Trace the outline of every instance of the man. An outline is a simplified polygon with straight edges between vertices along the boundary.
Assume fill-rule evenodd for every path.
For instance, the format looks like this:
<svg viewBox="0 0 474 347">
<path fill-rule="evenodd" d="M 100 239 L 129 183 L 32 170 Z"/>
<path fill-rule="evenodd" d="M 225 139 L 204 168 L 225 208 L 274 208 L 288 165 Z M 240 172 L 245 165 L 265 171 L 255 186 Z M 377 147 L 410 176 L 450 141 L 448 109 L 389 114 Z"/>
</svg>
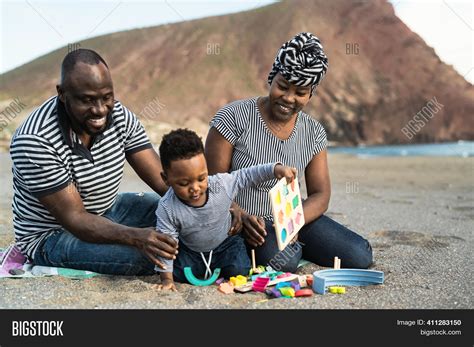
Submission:
<svg viewBox="0 0 474 347">
<path fill-rule="evenodd" d="M 112 79 L 106 62 L 93 50 L 80 49 L 70 53 L 64 58 L 61 69 L 61 80 L 57 88 L 58 95 L 49 99 L 31 114 L 17 130 L 12 140 L 10 151 L 13 162 L 13 179 L 14 191 L 13 204 L 15 239 L 24 254 L 35 264 L 88 270 L 106 274 L 133 275 L 153 274 L 155 265 L 164 267 L 157 257 L 174 259 L 177 253 L 177 243 L 170 237 L 155 231 L 156 216 L 155 211 L 159 198 L 168 189 L 160 176 L 162 169 L 160 161 L 137 117 L 119 102 L 115 100 Z M 118 194 L 125 158 L 137 173 L 156 193 L 135 194 L 131 193 Z"/>
</svg>

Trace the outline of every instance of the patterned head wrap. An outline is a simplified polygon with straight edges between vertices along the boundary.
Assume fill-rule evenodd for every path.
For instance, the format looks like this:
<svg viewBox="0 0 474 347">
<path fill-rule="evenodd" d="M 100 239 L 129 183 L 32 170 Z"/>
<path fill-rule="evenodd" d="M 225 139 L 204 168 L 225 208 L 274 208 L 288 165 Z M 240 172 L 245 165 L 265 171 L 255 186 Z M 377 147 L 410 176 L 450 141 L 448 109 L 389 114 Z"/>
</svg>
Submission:
<svg viewBox="0 0 474 347">
<path fill-rule="evenodd" d="M 283 44 L 277 53 L 274 63 L 268 77 L 268 82 L 270 85 L 278 72 L 289 82 L 298 86 L 311 86 L 311 95 L 316 86 L 321 82 L 328 68 L 328 60 L 324 52 L 319 39 L 311 33 L 303 32 L 294 37 L 289 41 Z"/>
</svg>

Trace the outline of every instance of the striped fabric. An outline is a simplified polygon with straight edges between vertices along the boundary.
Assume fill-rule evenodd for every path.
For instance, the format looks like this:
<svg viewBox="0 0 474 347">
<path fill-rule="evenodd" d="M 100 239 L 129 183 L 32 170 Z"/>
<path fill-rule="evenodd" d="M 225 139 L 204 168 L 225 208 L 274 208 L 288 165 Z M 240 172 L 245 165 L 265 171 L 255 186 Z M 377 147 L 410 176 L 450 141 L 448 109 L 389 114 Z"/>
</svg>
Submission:
<svg viewBox="0 0 474 347">
<path fill-rule="evenodd" d="M 315 87 L 320 84 L 328 69 L 328 60 L 324 52 L 319 39 L 311 33 L 303 32 L 294 37 L 290 40 L 282 45 L 277 54 L 268 77 L 268 84 L 270 84 L 278 72 L 289 82 L 298 86 L 311 86 L 311 93 L 313 93 Z"/>
<path fill-rule="evenodd" d="M 182 242 L 189 248 L 196 252 L 208 252 L 218 247 L 228 236 L 228 232 L 231 226 L 231 215 L 229 211 L 233 200 L 241 188 L 252 186 L 258 183 L 274 178 L 274 168 L 277 162 L 264 165 L 256 166 L 229 173 L 222 173 L 208 177 L 207 201 L 203 206 L 199 207 L 190 206 L 178 198 L 171 187 L 160 200 L 156 211 L 157 221 L 156 229 Z M 173 261 L 160 257 L 158 258 L 166 267 L 165 271 L 158 267 L 154 268 L 160 272 L 172 272 L 173 266 Z"/>
<path fill-rule="evenodd" d="M 73 183 L 80 194 L 86 210 L 91 213 L 101 215 L 114 203 L 122 177 L 125 155 L 152 147 L 142 125 L 133 113 L 116 101 L 112 112 L 108 116 L 106 130 L 100 135 L 96 137 L 90 151 L 81 144 L 79 138 L 70 127 L 63 103 L 56 97 L 52 97 L 30 114 L 14 134 L 11 144 L 10 153 L 13 163 L 13 183 L 14 193 L 12 206 L 14 218 L 15 240 L 22 251 L 31 261 L 39 244 L 50 234 L 61 226 L 39 201 L 38 198 L 58 191 Z"/>
<path fill-rule="evenodd" d="M 306 167 L 315 155 L 327 147 L 326 132 L 319 122 L 303 112 L 298 113 L 295 126 L 289 138 L 285 140 L 278 139 L 268 128 L 258 109 L 257 98 L 234 101 L 220 109 L 210 122 L 210 126 L 215 128 L 222 136 L 234 146 L 230 171 L 236 170 L 255 165 L 273 162 L 280 162 L 285 165 L 297 168 L 299 178 L 303 175 Z M 257 215 L 269 220 L 273 220 L 268 192 L 278 181 L 274 179 L 253 187 L 241 190 L 235 201 L 250 214 Z"/>
</svg>

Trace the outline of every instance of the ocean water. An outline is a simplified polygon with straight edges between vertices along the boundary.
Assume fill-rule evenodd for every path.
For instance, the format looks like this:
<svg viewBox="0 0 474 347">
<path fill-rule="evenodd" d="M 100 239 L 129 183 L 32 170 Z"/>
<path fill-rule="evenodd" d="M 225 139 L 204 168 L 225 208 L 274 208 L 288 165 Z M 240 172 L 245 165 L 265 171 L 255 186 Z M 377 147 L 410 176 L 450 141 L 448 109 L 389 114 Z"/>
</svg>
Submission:
<svg viewBox="0 0 474 347">
<path fill-rule="evenodd" d="M 329 147 L 329 153 L 341 153 L 355 155 L 359 157 L 401 156 L 434 156 L 467 157 L 474 157 L 474 141 L 459 141 L 457 142 L 425 144 L 403 145 L 390 145 L 368 146 L 344 147 Z"/>
</svg>

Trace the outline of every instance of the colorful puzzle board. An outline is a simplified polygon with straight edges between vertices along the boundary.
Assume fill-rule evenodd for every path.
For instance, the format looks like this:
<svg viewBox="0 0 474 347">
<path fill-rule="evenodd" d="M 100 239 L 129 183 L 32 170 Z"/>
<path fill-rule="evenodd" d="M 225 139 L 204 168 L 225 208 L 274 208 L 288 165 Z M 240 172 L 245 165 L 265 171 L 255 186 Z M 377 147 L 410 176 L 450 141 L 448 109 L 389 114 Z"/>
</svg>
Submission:
<svg viewBox="0 0 474 347">
<path fill-rule="evenodd" d="M 283 250 L 288 245 L 298 232 L 304 225 L 304 217 L 301 196 L 298 180 L 296 177 L 290 184 L 287 184 L 286 178 L 282 178 L 278 182 L 269 192 L 270 196 L 277 240 L 279 250 Z"/>
</svg>

